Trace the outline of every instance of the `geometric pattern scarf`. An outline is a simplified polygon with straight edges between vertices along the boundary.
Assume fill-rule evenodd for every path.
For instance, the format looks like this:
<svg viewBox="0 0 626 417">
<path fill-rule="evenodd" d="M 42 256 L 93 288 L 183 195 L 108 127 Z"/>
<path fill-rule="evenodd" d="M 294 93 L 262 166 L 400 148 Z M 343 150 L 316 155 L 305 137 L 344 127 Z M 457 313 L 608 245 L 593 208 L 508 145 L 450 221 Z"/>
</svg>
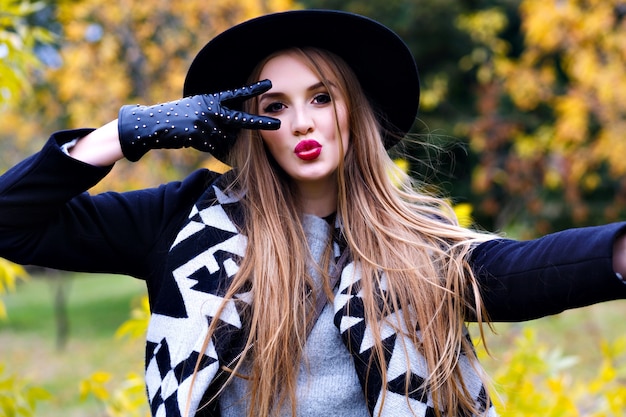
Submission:
<svg viewBox="0 0 626 417">
<path fill-rule="evenodd" d="M 225 193 L 215 183 L 195 205 L 167 254 L 168 274 L 160 285 L 158 299 L 153 300 L 152 314 L 147 334 L 146 351 L 146 386 L 152 417 L 183 417 L 189 398 L 189 416 L 219 416 L 219 407 L 214 405 L 209 409 L 198 411 L 207 399 L 206 393 L 215 390 L 220 383 L 220 367 L 231 365 L 242 351 L 245 338 L 245 329 L 241 320 L 241 311 L 251 301 L 248 293 L 239 294 L 227 304 L 219 317 L 218 327 L 207 348 L 202 348 L 208 328 L 221 304 L 230 280 L 238 270 L 238 262 L 244 255 L 247 241 L 236 226 L 241 223 L 241 210 L 236 198 Z M 380 329 L 386 353 L 385 358 L 388 382 L 383 388 L 379 372 L 375 369 L 367 370 L 373 344 L 371 334 L 363 317 L 363 306 L 359 291 L 359 270 L 350 262 L 342 271 L 338 290 L 334 302 L 334 322 L 351 354 L 371 415 L 434 417 L 431 393 L 423 389 L 423 383 L 428 374 L 423 356 L 407 340 L 405 349 L 398 334 L 382 323 Z M 460 363 L 465 383 L 478 404 L 484 408 L 488 402 L 485 389 L 466 357 L 460 357 Z M 195 380 L 192 385 L 193 370 L 200 355 L 202 360 Z M 385 320 L 399 320 L 402 312 L 396 312 Z M 410 396 L 404 394 L 408 374 Z M 339 257 L 339 243 L 335 241 L 335 256 Z M 491 406 L 487 413 L 489 417 L 497 415 Z M 386 399 L 381 401 L 383 391 Z"/>
<path fill-rule="evenodd" d="M 407 333 L 407 329 L 402 318 L 402 310 L 394 311 L 378 323 L 378 330 L 383 343 L 387 382 L 383 388 L 381 373 L 377 366 L 369 366 L 373 351 L 374 341 L 371 328 L 366 324 L 361 292 L 359 268 L 352 262 L 343 271 L 339 289 L 334 301 L 335 313 L 334 321 L 342 336 L 343 341 L 352 354 L 356 371 L 365 395 L 370 414 L 374 416 L 404 416 L 435 417 L 432 396 L 424 384 L 428 376 L 426 360 L 410 339 L 403 337 L 402 333 Z M 460 354 L 459 363 L 464 382 L 482 416 L 496 417 L 495 409 L 488 399 L 487 392 L 481 380 L 465 354 Z M 380 297 L 385 297 L 385 278 L 384 273 L 381 277 Z M 444 414 L 449 417 L 462 417 L 463 413 L 457 412 L 452 414 Z M 393 327 L 403 329 L 401 333 L 397 333 Z M 465 336 L 469 338 L 466 328 Z M 407 383 L 409 395 L 407 396 Z"/>
</svg>

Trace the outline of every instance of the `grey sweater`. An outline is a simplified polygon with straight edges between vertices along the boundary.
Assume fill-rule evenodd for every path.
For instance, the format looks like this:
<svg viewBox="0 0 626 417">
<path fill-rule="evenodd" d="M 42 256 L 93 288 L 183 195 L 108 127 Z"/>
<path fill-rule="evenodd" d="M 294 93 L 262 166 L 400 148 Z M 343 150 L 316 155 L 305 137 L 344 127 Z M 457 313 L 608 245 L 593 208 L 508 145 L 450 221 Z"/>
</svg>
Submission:
<svg viewBox="0 0 626 417">
<path fill-rule="evenodd" d="M 299 368 L 297 392 L 297 417 L 325 416 L 360 417 L 369 415 L 358 379 L 350 354 L 343 344 L 340 334 L 333 322 L 334 315 L 333 306 L 328 302 L 320 315 L 307 340 Z M 221 413 L 223 417 L 244 417 L 248 408 L 248 384 L 244 379 L 236 378 L 226 387 L 220 398 Z M 319 261 L 322 257 L 329 239 L 330 225 L 322 218 L 306 215 L 303 224 L 314 260 Z M 319 289 L 322 285 L 320 275 L 312 266 L 309 271 Z M 281 411 L 280 416 L 291 416 L 291 407 L 288 403 Z M 244 375 L 249 369 L 249 364 L 243 364 Z"/>
</svg>

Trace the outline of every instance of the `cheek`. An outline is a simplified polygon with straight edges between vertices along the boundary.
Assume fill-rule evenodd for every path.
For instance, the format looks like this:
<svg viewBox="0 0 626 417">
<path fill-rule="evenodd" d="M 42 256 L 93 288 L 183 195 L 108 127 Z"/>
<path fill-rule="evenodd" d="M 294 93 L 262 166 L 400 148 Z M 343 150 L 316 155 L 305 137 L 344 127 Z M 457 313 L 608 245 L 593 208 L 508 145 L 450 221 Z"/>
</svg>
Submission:
<svg viewBox="0 0 626 417">
<path fill-rule="evenodd" d="M 280 128 L 277 130 L 260 130 L 259 133 L 263 142 L 267 145 L 269 146 L 273 143 L 277 142 L 278 132 L 282 129 Z"/>
<path fill-rule="evenodd" d="M 265 145 L 265 147 L 275 158 L 278 156 L 277 153 L 281 146 L 281 135 L 280 131 L 281 129 L 270 131 L 262 131 L 260 134 L 262 140 Z"/>
</svg>

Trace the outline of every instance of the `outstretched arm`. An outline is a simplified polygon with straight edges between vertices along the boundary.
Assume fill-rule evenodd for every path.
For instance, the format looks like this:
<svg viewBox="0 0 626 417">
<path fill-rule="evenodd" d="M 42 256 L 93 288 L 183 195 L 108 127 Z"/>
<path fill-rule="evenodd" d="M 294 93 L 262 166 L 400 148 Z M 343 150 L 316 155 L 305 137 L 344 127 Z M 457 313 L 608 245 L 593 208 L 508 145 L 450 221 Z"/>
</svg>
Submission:
<svg viewBox="0 0 626 417">
<path fill-rule="evenodd" d="M 625 223 L 616 223 L 603 226 L 571 229 L 528 241 L 497 239 L 480 244 L 473 251 L 470 261 L 479 283 L 485 308 L 491 321 L 523 321 L 559 313 L 565 310 L 611 300 L 626 298 L 626 286 L 616 274 L 625 272 L 626 260 Z"/>
</svg>

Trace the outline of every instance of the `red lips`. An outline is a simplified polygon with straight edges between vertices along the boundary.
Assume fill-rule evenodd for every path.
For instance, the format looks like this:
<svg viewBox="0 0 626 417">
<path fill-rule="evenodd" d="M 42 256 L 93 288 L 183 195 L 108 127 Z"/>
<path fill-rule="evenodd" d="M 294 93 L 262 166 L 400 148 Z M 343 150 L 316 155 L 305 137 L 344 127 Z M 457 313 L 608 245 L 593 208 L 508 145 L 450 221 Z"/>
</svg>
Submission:
<svg viewBox="0 0 626 417">
<path fill-rule="evenodd" d="M 298 158 L 307 161 L 313 160 L 317 158 L 320 154 L 322 149 L 322 145 L 314 140 L 302 140 L 295 146 L 294 152 Z"/>
</svg>

